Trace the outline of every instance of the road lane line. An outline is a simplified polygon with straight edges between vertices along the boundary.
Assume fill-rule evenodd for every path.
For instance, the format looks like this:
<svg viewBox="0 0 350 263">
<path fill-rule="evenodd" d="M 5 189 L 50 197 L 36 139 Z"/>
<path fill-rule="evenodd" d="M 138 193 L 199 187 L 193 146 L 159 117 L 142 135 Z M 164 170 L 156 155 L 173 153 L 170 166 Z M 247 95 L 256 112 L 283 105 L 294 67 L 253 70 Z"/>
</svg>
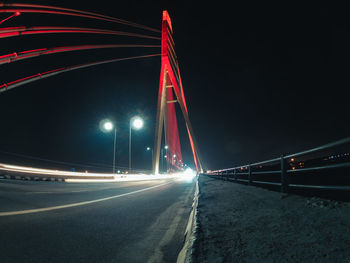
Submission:
<svg viewBox="0 0 350 263">
<path fill-rule="evenodd" d="M 81 190 L 63 191 L 54 191 L 56 192 L 50 191 L 43 191 L 27 192 L 24 194 L 62 194 L 77 193 L 86 192 L 99 191 L 111 189 L 115 189 L 118 187 L 108 187 L 106 188 L 88 189 Z"/>
<path fill-rule="evenodd" d="M 94 188 L 85 189 L 75 190 L 63 189 L 63 191 L 54 191 L 56 192 L 50 191 L 41 191 L 27 192 L 24 194 L 65 194 L 74 193 L 89 192 L 98 191 L 114 189 L 118 189 L 120 187 L 114 186 L 112 187 Z M 128 187 L 129 185 L 125 186 Z M 144 182 L 145 181 L 141 182 L 144 183 Z"/>
<path fill-rule="evenodd" d="M 117 198 L 134 194 L 146 191 L 163 186 L 174 182 L 172 181 L 170 182 L 169 182 L 154 186 L 134 191 L 118 195 L 108 197 L 104 198 L 87 201 L 80 202 L 57 206 L 48 207 L 35 209 L 31 209 L 15 211 L 1 212 L 0 213 L 0 217 L 4 216 L 19 215 L 49 211 L 67 208 L 80 206 L 95 203 L 104 201 Z"/>
</svg>

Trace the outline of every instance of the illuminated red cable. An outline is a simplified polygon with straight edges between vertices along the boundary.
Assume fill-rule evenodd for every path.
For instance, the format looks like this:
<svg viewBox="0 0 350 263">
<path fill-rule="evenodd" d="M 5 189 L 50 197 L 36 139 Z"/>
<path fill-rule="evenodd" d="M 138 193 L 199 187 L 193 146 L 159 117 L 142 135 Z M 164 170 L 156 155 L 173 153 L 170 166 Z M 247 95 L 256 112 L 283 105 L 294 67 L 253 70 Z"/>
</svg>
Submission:
<svg viewBox="0 0 350 263">
<path fill-rule="evenodd" d="M 8 54 L 0 56 L 0 60 L 5 58 L 14 57 L 16 56 L 16 53 L 12 53 Z"/>
<path fill-rule="evenodd" d="M 93 62 L 82 64 L 64 67 L 59 68 L 48 71 L 41 73 L 39 73 L 29 76 L 10 82 L 0 85 L 0 93 L 31 82 L 52 76 L 66 72 L 70 71 L 89 67 L 99 65 L 116 62 L 136 59 L 147 58 L 158 56 L 160 56 L 160 54 L 150 54 L 148 55 L 137 56 L 129 57 L 112 59 Z"/>
<path fill-rule="evenodd" d="M 21 14 L 20 11 L 14 10 L 10 10 L 12 11 L 8 11 L 12 13 L 13 11 L 14 13 L 12 15 L 0 21 L 0 25 L 1 24 L 8 20 L 12 18 L 20 15 Z"/>
<path fill-rule="evenodd" d="M 20 54 L 30 53 L 35 52 L 47 50 L 46 48 L 42 48 L 38 49 L 30 50 L 18 52 Z"/>
<path fill-rule="evenodd" d="M 133 25 L 132 23 L 122 22 L 114 19 L 99 17 L 94 16 L 90 15 L 75 13 L 66 12 L 51 10 L 28 9 L 1 9 L 0 12 L 1 13 L 19 12 L 20 13 L 32 13 L 49 14 L 64 15 L 80 17 L 87 18 L 95 19 L 100 20 L 117 23 L 121 24 L 125 24 L 130 26 L 134 26 Z M 144 28 L 143 26 L 139 25 L 136 27 Z"/>
<path fill-rule="evenodd" d="M 119 45 L 89 45 L 73 46 L 69 46 L 49 48 L 43 48 L 37 49 L 18 52 L 0 56 L 0 65 L 3 64 L 18 61 L 25 59 L 39 56 L 52 54 L 64 52 L 77 51 L 87 50 L 94 49 L 117 48 L 138 48 L 136 47 L 148 48 L 161 47 L 158 45 L 149 45 L 127 44 L 121 44 Z"/>
<path fill-rule="evenodd" d="M 0 28 L 0 38 L 4 38 L 22 35 L 40 34 L 61 33 L 85 33 L 94 34 L 117 35 L 128 36 L 133 37 L 144 38 L 160 40 L 160 38 L 158 37 L 145 35 L 121 31 L 106 30 L 100 29 L 89 28 L 71 27 L 47 27 L 36 26 L 32 27 L 20 27 Z"/>
<path fill-rule="evenodd" d="M 127 25 L 144 29 L 156 32 L 160 32 L 161 31 L 147 26 L 142 25 L 132 22 L 125 20 L 112 17 L 96 13 L 84 11 L 73 9 L 59 7 L 55 6 L 39 5 L 34 4 L 10 3 L 0 3 L 0 7 L 15 7 L 36 8 L 41 8 L 53 10 L 58 10 L 76 13 L 92 16 L 96 19 L 105 20 L 118 23 Z"/>
</svg>

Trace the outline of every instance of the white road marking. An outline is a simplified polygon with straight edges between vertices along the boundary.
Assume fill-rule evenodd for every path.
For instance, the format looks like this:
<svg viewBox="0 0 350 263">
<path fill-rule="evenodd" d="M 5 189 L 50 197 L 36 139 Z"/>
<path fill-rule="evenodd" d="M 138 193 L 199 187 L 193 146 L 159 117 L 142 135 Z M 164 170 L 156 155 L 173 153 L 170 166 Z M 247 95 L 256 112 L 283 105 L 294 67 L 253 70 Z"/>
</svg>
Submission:
<svg viewBox="0 0 350 263">
<path fill-rule="evenodd" d="M 3 216 L 19 215 L 49 211 L 67 208 L 85 205 L 104 201 L 121 197 L 131 195 L 133 194 L 142 192 L 156 188 L 172 183 L 174 181 L 170 181 L 172 182 L 169 182 L 154 186 L 134 191 L 118 195 L 108 197 L 99 199 L 81 202 L 68 204 L 64 205 L 48 207 L 35 209 L 31 209 L 15 211 L 1 212 L 0 213 L 0 217 Z"/>
<path fill-rule="evenodd" d="M 80 190 L 57 191 L 44 191 L 30 192 L 25 193 L 27 194 L 63 194 L 76 193 L 85 192 L 100 191 L 110 189 L 116 189 L 116 187 L 107 187 L 105 188 L 88 189 Z"/>
</svg>

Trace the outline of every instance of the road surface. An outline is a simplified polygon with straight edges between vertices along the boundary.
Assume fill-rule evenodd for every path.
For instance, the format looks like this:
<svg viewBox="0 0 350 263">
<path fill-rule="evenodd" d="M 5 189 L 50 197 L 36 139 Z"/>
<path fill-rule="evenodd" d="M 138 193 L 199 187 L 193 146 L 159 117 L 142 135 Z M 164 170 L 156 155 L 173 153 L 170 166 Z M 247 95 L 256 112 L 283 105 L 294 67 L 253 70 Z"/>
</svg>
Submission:
<svg viewBox="0 0 350 263">
<path fill-rule="evenodd" d="M 176 262 L 177 256 L 183 245 L 184 233 L 193 200 L 194 182 L 189 182 L 169 179 L 150 181 L 103 183 L 71 183 L 0 180 L 0 248 L 1 262 L 7 263 L 18 262 Z"/>
</svg>

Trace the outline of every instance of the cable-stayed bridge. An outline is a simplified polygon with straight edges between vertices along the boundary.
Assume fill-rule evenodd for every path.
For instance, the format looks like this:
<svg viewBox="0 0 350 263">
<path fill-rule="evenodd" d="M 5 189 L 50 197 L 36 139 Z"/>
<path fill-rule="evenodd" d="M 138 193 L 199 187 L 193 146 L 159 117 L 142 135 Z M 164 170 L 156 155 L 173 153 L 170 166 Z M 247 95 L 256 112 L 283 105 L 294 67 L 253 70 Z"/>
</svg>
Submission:
<svg viewBox="0 0 350 263">
<path fill-rule="evenodd" d="M 344 139 L 298 153 L 285 154 L 269 160 L 208 171 L 204 170 L 197 140 L 190 119 L 185 97 L 186 89 L 183 85 L 180 72 L 180 66 L 175 50 L 175 41 L 173 37 L 173 26 L 168 12 L 163 10 L 160 29 L 121 19 L 96 13 L 61 7 L 35 4 L 0 3 L 0 39 L 42 38 L 54 35 L 86 36 L 118 38 L 122 37 L 131 42 L 103 43 L 83 43 L 75 45 L 43 46 L 39 44 L 36 48 L 13 50 L 0 55 L 0 68 L 8 64 L 18 65 L 23 61 L 36 61 L 52 55 L 67 55 L 80 52 L 121 49 L 148 50 L 143 54 L 118 57 L 48 68 L 44 71 L 29 75 L 19 72 L 19 78 L 11 79 L 1 75 L 0 96 L 4 97 L 14 89 L 21 88 L 30 83 L 35 86 L 38 81 L 48 78 L 53 82 L 56 76 L 68 72 L 78 75 L 79 70 L 97 67 L 104 64 L 159 57 L 162 66 L 153 70 L 160 72 L 158 92 L 155 121 L 154 144 L 152 148 L 152 171 L 132 169 L 129 161 L 129 167 L 105 167 L 101 164 L 80 164 L 8 152 L 3 153 L 32 161 L 34 165 L 17 165 L 0 162 L 0 243 L 0 254 L 4 262 L 174 262 L 183 262 L 181 250 L 191 234 L 191 224 L 195 214 L 191 207 L 196 203 L 198 191 L 195 186 L 195 174 L 199 174 L 222 180 L 266 187 L 286 194 L 299 189 L 305 194 L 309 190 L 341 192 L 347 194 L 349 189 L 349 138 Z M 124 30 L 116 30 L 105 27 L 73 26 L 41 26 L 11 25 L 18 17 L 29 15 L 41 16 L 70 17 L 87 20 L 123 25 Z M 187 169 L 184 164 L 178 121 L 181 117 L 184 121 L 193 159 L 195 173 Z M 79 172 L 36 167 L 34 163 L 39 161 L 75 167 L 106 168 L 108 173 Z M 137 28 L 137 32 L 130 32 L 127 28 Z M 119 174 L 115 168 L 127 171 Z M 164 170 L 164 153 L 166 162 Z"/>
</svg>

